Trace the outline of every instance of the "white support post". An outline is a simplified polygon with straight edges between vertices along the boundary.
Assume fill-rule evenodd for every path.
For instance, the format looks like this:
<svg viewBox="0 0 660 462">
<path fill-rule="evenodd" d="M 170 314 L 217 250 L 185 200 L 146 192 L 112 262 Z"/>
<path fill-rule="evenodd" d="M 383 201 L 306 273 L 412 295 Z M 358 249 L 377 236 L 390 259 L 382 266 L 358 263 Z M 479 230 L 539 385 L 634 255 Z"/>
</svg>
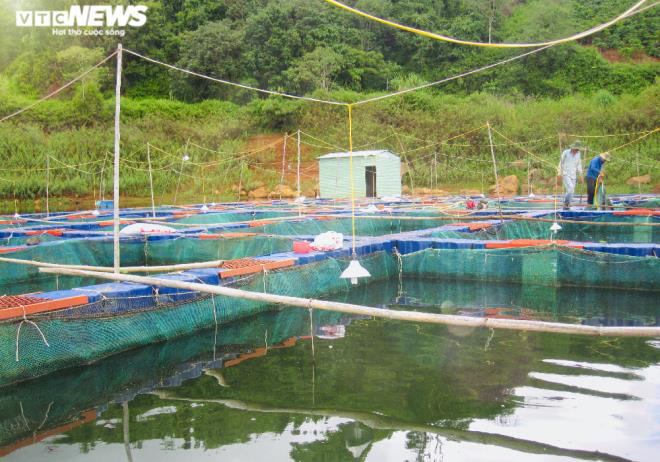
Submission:
<svg viewBox="0 0 660 462">
<path fill-rule="evenodd" d="M 184 154 L 181 161 L 179 173 L 177 181 L 177 184 L 173 201 L 173 205 L 176 205 L 178 196 L 178 193 L 180 186 L 181 179 L 183 171 L 184 163 L 187 160 L 188 156 L 188 145 L 189 147 L 190 138 L 188 138 L 185 145 Z"/>
<path fill-rule="evenodd" d="M 435 151 L 434 154 L 434 164 L 433 162 L 434 168 L 434 174 L 433 178 L 434 182 L 433 188 L 437 190 L 437 151 Z"/>
<path fill-rule="evenodd" d="M 153 181 L 152 172 L 152 167 L 150 157 L 150 145 L 151 144 L 147 143 L 147 156 L 149 173 L 150 191 L 151 198 L 152 218 L 156 218 L 155 208 L 154 193 Z"/>
<path fill-rule="evenodd" d="M 297 136 L 297 196 L 300 197 L 301 195 L 300 171 L 301 163 L 301 140 L 300 129 L 298 129 Z"/>
<path fill-rule="evenodd" d="M 113 196 L 113 210 L 114 208 L 113 222 L 114 272 L 118 274 L 120 267 L 120 253 L 119 230 L 119 176 L 120 154 L 120 103 L 121 83 L 122 61 L 122 45 L 118 43 L 117 52 L 116 83 L 115 96 L 115 116 L 114 139 L 114 173 Z"/>
<path fill-rule="evenodd" d="M 244 162 L 241 162 L 241 165 L 239 177 L 239 182 L 237 196 L 237 202 L 240 202 L 241 198 L 242 183 L 242 179 L 244 166 Z"/>
<path fill-rule="evenodd" d="M 48 153 L 46 156 L 47 171 L 46 180 L 46 213 L 47 219 L 49 216 L 49 192 L 50 170 L 50 156 Z"/>
<path fill-rule="evenodd" d="M 286 159 L 286 150 L 288 137 L 288 133 L 285 133 L 283 141 L 282 160 L 282 166 L 280 182 L 280 187 L 279 192 L 280 190 L 279 198 L 281 201 L 282 197 L 281 190 L 282 192 L 282 186 L 284 182 L 285 169 Z"/>
<path fill-rule="evenodd" d="M 494 150 L 491 127 L 489 122 L 487 122 L 488 133 L 489 137 L 490 148 L 492 157 L 495 179 L 495 185 L 497 193 L 498 201 L 498 209 L 500 217 L 502 217 L 501 200 L 501 194 L 496 164 L 496 160 Z"/>
<path fill-rule="evenodd" d="M 127 457 L 128 462 L 133 462 L 132 454 L 131 450 L 130 441 L 130 419 L 128 403 L 127 401 L 123 401 L 122 404 L 123 416 L 122 414 L 123 432 L 123 437 L 125 450 Z"/>
<path fill-rule="evenodd" d="M 637 177 L 640 177 L 640 173 L 639 154 L 639 146 L 636 151 L 636 155 L 637 173 Z M 642 193 L 641 185 L 641 181 L 638 181 L 638 190 L 640 197 Z"/>
</svg>

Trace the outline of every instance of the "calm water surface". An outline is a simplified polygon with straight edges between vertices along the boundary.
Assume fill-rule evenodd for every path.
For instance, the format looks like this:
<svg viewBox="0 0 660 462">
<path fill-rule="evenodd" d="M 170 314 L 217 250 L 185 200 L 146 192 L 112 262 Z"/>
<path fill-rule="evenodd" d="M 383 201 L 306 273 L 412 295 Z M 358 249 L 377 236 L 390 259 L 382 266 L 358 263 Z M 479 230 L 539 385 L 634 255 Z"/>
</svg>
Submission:
<svg viewBox="0 0 660 462">
<path fill-rule="evenodd" d="M 170 342 L 120 354 L 85 368 L 74 369 L 0 390 L 0 454 L 10 461 L 97 461 L 286 460 L 307 461 L 498 461 L 623 460 L 656 461 L 660 452 L 660 340 L 599 338 L 460 328 L 379 320 L 314 311 L 311 324 L 308 310 L 288 308 Z M 355 303 L 469 315 L 555 320 L 578 323 L 620 325 L 658 325 L 660 310 L 654 293 L 536 288 L 472 283 L 407 280 L 372 284 L 331 298 Z"/>
</svg>

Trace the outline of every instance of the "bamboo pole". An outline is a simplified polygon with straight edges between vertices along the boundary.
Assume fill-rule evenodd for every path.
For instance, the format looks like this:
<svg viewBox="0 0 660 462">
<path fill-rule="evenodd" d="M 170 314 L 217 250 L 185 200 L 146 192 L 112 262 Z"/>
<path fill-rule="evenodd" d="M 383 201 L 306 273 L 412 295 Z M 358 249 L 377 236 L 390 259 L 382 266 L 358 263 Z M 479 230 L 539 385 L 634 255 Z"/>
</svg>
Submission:
<svg viewBox="0 0 660 462">
<path fill-rule="evenodd" d="M 186 144 L 184 150 L 184 154 L 182 157 L 179 173 L 173 203 L 174 206 L 176 206 L 178 194 L 180 186 L 181 179 L 183 171 L 184 163 L 185 162 L 187 157 L 188 157 L 188 148 L 190 140 L 190 136 L 186 142 Z"/>
<path fill-rule="evenodd" d="M 123 438 L 124 446 L 128 462 L 133 462 L 132 454 L 130 444 L 130 423 L 129 406 L 127 401 L 122 401 L 122 408 L 123 412 L 122 416 L 123 430 Z"/>
<path fill-rule="evenodd" d="M 495 156 L 492 136 L 492 132 L 491 127 L 489 122 L 487 122 L 487 126 L 489 139 L 490 149 L 492 157 L 495 179 L 495 187 L 497 192 L 498 202 L 498 208 L 500 219 L 502 218 L 501 198 L 501 194 L 499 182 Z"/>
<path fill-rule="evenodd" d="M 156 216 L 155 207 L 154 194 L 153 181 L 152 172 L 152 168 L 150 156 L 150 145 L 151 144 L 147 143 L 147 156 L 149 172 L 150 192 L 151 199 L 152 217 L 155 218 Z"/>
<path fill-rule="evenodd" d="M 437 189 L 437 151 L 435 151 L 434 154 L 434 163 L 433 161 L 434 169 L 434 177 L 433 175 L 434 181 L 434 189 L 438 190 Z"/>
<path fill-rule="evenodd" d="M 46 216 L 48 219 L 49 215 L 49 192 L 50 170 L 50 156 L 48 153 L 46 156 L 47 171 L 46 180 Z"/>
<path fill-rule="evenodd" d="M 297 136 L 297 197 L 301 197 L 300 171 L 301 163 L 301 142 L 300 129 L 298 129 Z"/>
<path fill-rule="evenodd" d="M 169 287 L 255 301 L 264 303 L 340 312 L 344 313 L 378 317 L 387 319 L 468 327 L 480 327 L 565 334 L 574 334 L 600 336 L 655 337 L 660 336 L 660 327 L 621 327 L 577 325 L 525 320 L 486 318 L 395 310 L 369 307 L 345 303 L 248 291 L 227 287 L 149 277 L 67 269 L 68 268 L 40 268 L 42 273 L 89 277 L 157 286 Z"/>
<path fill-rule="evenodd" d="M 555 222 L 557 218 L 558 200 L 558 195 L 559 187 L 558 183 L 559 179 L 559 175 L 561 174 L 561 170 L 557 169 L 559 170 L 555 176 L 554 200 L 554 210 Z M 562 139 L 562 134 L 558 132 L 558 140 L 559 152 L 560 160 L 563 154 Z M 560 162 L 561 165 L 561 159 Z"/>
<path fill-rule="evenodd" d="M 640 173 L 639 154 L 639 146 L 637 146 L 636 155 L 636 161 L 637 173 L 637 177 L 640 177 Z M 641 185 L 641 181 L 638 181 L 638 192 L 641 197 L 642 192 Z"/>
<path fill-rule="evenodd" d="M 415 196 L 415 189 L 413 175 L 413 171 L 411 163 L 410 164 L 406 155 L 406 151 L 400 138 L 397 132 L 392 128 L 392 132 L 397 140 L 403 159 L 408 170 L 411 186 L 411 192 L 412 196 Z"/>
<path fill-rule="evenodd" d="M 113 261 L 115 273 L 119 273 L 120 263 L 120 247 L 119 230 L 120 226 L 119 217 L 119 197 L 120 153 L 120 105 L 121 83 L 122 61 L 122 44 L 120 43 L 117 48 L 116 82 L 115 95 L 115 109 L 114 132 L 114 168 L 113 191 Z"/>
<path fill-rule="evenodd" d="M 241 198 L 242 182 L 243 172 L 244 166 L 244 162 L 241 162 L 241 166 L 239 176 L 238 193 L 237 202 L 240 202 Z"/>
<path fill-rule="evenodd" d="M 282 186 L 284 182 L 285 168 L 286 160 L 286 148 L 288 136 L 288 133 L 285 132 L 283 141 L 282 158 L 282 165 L 280 182 L 279 197 L 280 201 L 282 198 L 282 193 L 281 195 L 282 187 Z"/>
<path fill-rule="evenodd" d="M 171 265 L 149 266 L 133 266 L 120 268 L 120 273 L 149 272 L 174 272 L 192 269 L 209 268 L 215 268 L 220 266 L 226 260 L 213 260 L 210 261 Z M 89 271 L 109 272 L 113 272 L 114 268 L 110 267 L 81 265 L 72 265 L 43 262 L 31 260 L 17 259 L 5 257 L 0 257 L 0 262 L 26 265 L 47 268 L 64 268 Z"/>
</svg>

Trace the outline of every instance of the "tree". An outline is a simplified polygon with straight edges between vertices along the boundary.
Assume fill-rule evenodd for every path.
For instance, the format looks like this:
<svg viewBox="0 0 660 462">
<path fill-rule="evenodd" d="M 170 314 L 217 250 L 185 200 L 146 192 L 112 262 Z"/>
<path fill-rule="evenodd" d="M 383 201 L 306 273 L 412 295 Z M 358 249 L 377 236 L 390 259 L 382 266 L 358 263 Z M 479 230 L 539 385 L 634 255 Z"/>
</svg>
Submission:
<svg viewBox="0 0 660 462">
<path fill-rule="evenodd" d="M 291 81 L 293 88 L 303 94 L 319 89 L 327 92 L 331 89 L 339 71 L 342 67 L 342 56 L 330 48 L 326 47 L 318 47 L 313 51 L 294 61 L 294 64 L 284 72 L 285 77 Z"/>
<path fill-rule="evenodd" d="M 104 56 L 104 51 L 99 48 L 86 48 L 76 45 L 56 53 L 55 58 L 55 74 L 60 85 L 64 84 L 72 80 L 102 60 Z M 85 86 L 90 82 L 98 85 L 101 79 L 107 75 L 104 69 L 97 68 L 85 76 L 81 81 L 82 95 L 84 99 L 85 93 Z"/>
<path fill-rule="evenodd" d="M 230 81 L 240 81 L 246 76 L 243 53 L 244 30 L 230 27 L 229 23 L 224 20 L 205 24 L 196 31 L 184 34 L 181 47 L 180 58 L 176 64 L 178 67 L 188 69 L 206 75 Z M 230 98 L 237 95 L 236 89 L 231 87 L 177 71 L 173 71 L 173 90 L 175 95 L 185 100 L 196 101 L 208 98 Z"/>
</svg>

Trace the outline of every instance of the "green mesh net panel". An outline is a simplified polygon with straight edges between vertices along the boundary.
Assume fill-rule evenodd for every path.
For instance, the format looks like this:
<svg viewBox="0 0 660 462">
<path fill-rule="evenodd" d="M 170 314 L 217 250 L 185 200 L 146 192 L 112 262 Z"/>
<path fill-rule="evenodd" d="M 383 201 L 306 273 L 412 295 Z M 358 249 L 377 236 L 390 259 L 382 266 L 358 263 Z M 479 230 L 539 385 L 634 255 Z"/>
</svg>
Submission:
<svg viewBox="0 0 660 462">
<path fill-rule="evenodd" d="M 250 236 L 249 237 L 225 239 L 199 239 L 195 237 L 183 237 L 175 239 L 153 240 L 141 239 L 121 242 L 121 266 L 149 266 L 166 265 L 257 256 L 292 250 L 292 240 L 280 237 Z M 113 241 L 104 239 L 71 239 L 47 245 L 39 245 L 16 251 L 5 255 L 12 258 L 64 264 L 113 267 Z M 0 262 L 0 294 L 17 294 L 40 291 L 72 288 L 96 283 L 94 281 L 68 277 L 57 277 L 40 273 L 37 267 Z"/>
<path fill-rule="evenodd" d="M 260 211 L 257 213 L 240 213 L 232 212 L 197 214 L 182 218 L 177 220 L 177 223 L 190 224 L 198 224 L 203 225 L 218 224 L 240 222 L 266 219 L 270 218 L 289 217 L 297 216 L 297 214 L 291 212 L 271 211 Z"/>
<path fill-rule="evenodd" d="M 306 220 L 298 222 L 280 222 L 269 224 L 251 229 L 256 232 L 277 235 L 317 235 L 324 232 L 332 231 L 348 235 L 352 235 L 352 218 L 343 218 L 328 220 Z M 356 235 L 361 236 L 378 236 L 425 229 L 437 227 L 447 223 L 447 221 L 435 220 L 403 220 L 394 218 L 378 219 L 357 218 L 355 221 Z"/>
<path fill-rule="evenodd" d="M 226 323 L 276 308 L 267 304 L 240 299 L 217 296 L 202 296 L 193 300 L 179 303 L 162 303 L 145 307 L 141 310 L 122 315 L 103 313 L 110 305 L 114 308 L 123 305 L 134 307 L 143 302 L 151 301 L 152 297 L 137 297 L 129 299 L 105 299 L 86 306 L 96 314 L 76 316 L 75 310 L 66 310 L 29 318 L 39 326 L 51 346 L 46 346 L 38 330 L 32 324 L 22 323 L 19 341 L 19 361 L 15 360 L 17 331 L 20 322 L 0 322 L 0 362 L 4 365 L 0 373 L 0 385 L 46 374 L 56 370 L 89 363 L 112 354 L 140 346 L 167 340 L 213 326 L 217 323 Z M 303 297 L 320 297 L 326 294 L 347 289 L 350 281 L 338 278 L 347 265 L 347 261 L 330 259 L 302 267 L 297 267 L 256 275 L 242 280 L 237 286 L 246 290 Z M 393 277 L 397 272 L 396 260 L 385 253 L 378 253 L 360 260 L 372 275 L 371 280 Z M 158 301 L 169 297 L 157 297 Z"/>
<path fill-rule="evenodd" d="M 656 257 L 635 257 L 597 252 L 590 252 L 565 247 L 537 248 L 524 248 L 479 250 L 463 249 L 429 249 L 401 257 L 404 276 L 450 279 L 477 280 L 556 286 L 582 286 L 630 289 L 658 290 L 657 282 L 660 278 L 660 260 Z"/>
<path fill-rule="evenodd" d="M 578 223 L 560 223 L 562 229 L 555 234 L 549 229 L 553 223 L 533 221 L 506 221 L 502 224 L 471 233 L 461 233 L 449 231 L 438 231 L 431 233 L 431 237 L 444 238 L 461 238 L 491 240 L 531 239 L 553 239 L 583 242 L 632 243 L 660 243 L 660 227 L 648 226 L 626 226 L 603 224 L 601 223 L 634 223 L 642 225 L 648 223 L 660 223 L 657 217 L 601 215 L 588 218 L 590 222 Z"/>
</svg>

